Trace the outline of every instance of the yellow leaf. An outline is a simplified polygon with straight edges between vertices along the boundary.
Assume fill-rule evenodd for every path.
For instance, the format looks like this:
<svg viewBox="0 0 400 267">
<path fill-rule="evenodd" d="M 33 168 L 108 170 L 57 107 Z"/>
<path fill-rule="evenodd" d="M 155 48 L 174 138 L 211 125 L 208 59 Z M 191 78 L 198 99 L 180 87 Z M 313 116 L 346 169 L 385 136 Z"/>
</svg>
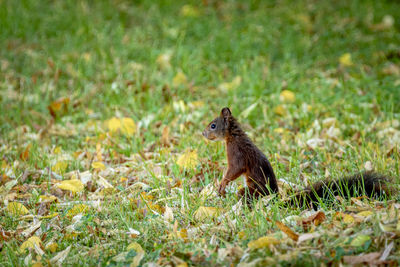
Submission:
<svg viewBox="0 0 400 267">
<path fill-rule="evenodd" d="M 22 251 L 28 248 L 32 248 L 33 249 L 35 245 L 40 246 L 41 242 L 41 239 L 37 236 L 32 236 L 27 240 L 20 246 L 20 250 Z"/>
<path fill-rule="evenodd" d="M 51 195 L 51 196 L 44 195 L 40 195 L 39 200 L 40 203 L 50 203 L 56 201 L 57 201 L 57 197 Z"/>
<path fill-rule="evenodd" d="M 121 132 L 126 135 L 133 135 L 136 131 L 136 125 L 133 119 L 125 117 L 121 119 Z"/>
<path fill-rule="evenodd" d="M 275 128 L 274 131 L 275 133 L 279 134 L 283 134 L 286 130 L 284 128 L 278 127 L 279 128 Z"/>
<path fill-rule="evenodd" d="M 177 234 L 180 238 L 187 239 L 188 235 L 187 233 L 187 229 L 186 228 L 182 228 L 178 233 L 177 231 Z"/>
<path fill-rule="evenodd" d="M 76 193 L 81 191 L 84 189 L 84 185 L 83 184 L 80 180 L 74 179 L 72 180 L 65 180 L 58 184 L 57 183 L 57 187 L 61 189 L 70 191 L 74 193 Z"/>
<path fill-rule="evenodd" d="M 54 242 L 50 242 L 50 243 L 46 245 L 45 249 L 48 250 L 53 253 L 56 252 L 57 248 L 58 248 L 58 244 Z"/>
<path fill-rule="evenodd" d="M 165 54 L 161 54 L 157 57 L 156 62 L 162 69 L 166 69 L 171 67 L 170 63 L 171 55 L 170 53 L 163 53 Z"/>
<path fill-rule="evenodd" d="M 2 160 L 1 164 L 1 168 L 2 170 L 6 170 L 6 169 L 10 168 L 10 167 L 5 160 Z"/>
<path fill-rule="evenodd" d="M 279 240 L 274 237 L 270 236 L 263 236 L 265 237 L 260 237 L 259 239 L 251 241 L 248 244 L 248 248 L 253 249 L 255 249 L 267 247 L 271 245 L 279 244 L 280 242 Z"/>
<path fill-rule="evenodd" d="M 279 105 L 274 108 L 274 113 L 280 116 L 284 116 L 286 113 L 286 109 L 283 105 Z"/>
<path fill-rule="evenodd" d="M 363 217 L 367 217 L 373 215 L 373 212 L 371 211 L 363 211 L 356 214 Z"/>
<path fill-rule="evenodd" d="M 245 239 L 246 236 L 244 231 L 240 231 L 239 233 L 238 231 L 238 235 L 239 239 Z"/>
<path fill-rule="evenodd" d="M 18 202 L 10 202 L 7 207 L 7 211 L 11 214 L 15 216 L 19 216 L 27 214 L 29 212 L 27 208 L 22 204 Z"/>
<path fill-rule="evenodd" d="M 41 219 L 50 219 L 55 217 L 59 215 L 60 214 L 56 212 L 45 216 L 42 216 Z"/>
<path fill-rule="evenodd" d="M 219 212 L 219 209 L 218 209 L 214 207 L 207 207 L 201 206 L 195 211 L 194 215 L 195 219 L 199 221 L 212 217 L 216 216 Z"/>
<path fill-rule="evenodd" d="M 129 180 L 127 179 L 129 178 L 123 177 L 121 177 L 120 180 L 121 183 L 123 183 Z"/>
<path fill-rule="evenodd" d="M 116 117 L 112 118 L 107 121 L 106 122 L 107 127 L 111 132 L 115 132 L 119 130 L 121 127 L 121 120 L 118 118 L 114 118 Z"/>
<path fill-rule="evenodd" d="M 103 160 L 102 156 L 101 145 L 102 144 L 98 143 L 96 145 L 96 154 L 97 160 L 101 162 Z"/>
<path fill-rule="evenodd" d="M 340 55 L 339 61 L 341 65 L 346 66 L 352 66 L 353 64 L 352 60 L 351 55 L 350 53 L 346 53 L 341 56 Z"/>
<path fill-rule="evenodd" d="M 196 166 L 198 162 L 198 159 L 197 150 L 193 150 L 195 151 L 188 151 L 181 155 L 178 160 L 177 163 L 181 168 L 194 169 Z"/>
<path fill-rule="evenodd" d="M 185 74 L 183 72 L 179 71 L 174 77 L 172 82 L 173 86 L 185 85 L 187 82 L 187 78 Z"/>
<path fill-rule="evenodd" d="M 132 259 L 132 263 L 131 263 L 130 267 L 135 267 L 139 266 L 140 262 L 144 256 L 145 254 L 145 252 L 141 246 L 141 245 L 136 242 L 129 244 L 127 248 L 128 252 L 130 250 L 135 250 L 136 252 L 136 256 Z"/>
<path fill-rule="evenodd" d="M 188 5 L 184 5 L 181 9 L 180 14 L 185 17 L 198 17 L 200 14 L 199 10 L 195 7 L 187 4 Z"/>
<path fill-rule="evenodd" d="M 53 152 L 55 153 L 53 154 L 60 154 L 62 152 L 62 148 L 60 146 L 56 146 L 58 147 L 55 147 Z"/>
<path fill-rule="evenodd" d="M 348 214 L 345 214 L 343 217 L 343 222 L 347 224 L 353 223 L 354 221 L 354 217 Z"/>
<path fill-rule="evenodd" d="M 52 171 L 57 173 L 60 174 L 64 173 L 66 170 L 68 166 L 68 162 L 66 161 L 61 161 L 57 162 L 53 167 L 52 165 Z"/>
<path fill-rule="evenodd" d="M 240 85 L 242 81 L 242 80 L 241 76 L 236 76 L 231 82 L 227 82 L 221 83 L 218 87 L 221 91 L 226 92 L 228 91 L 237 89 Z"/>
<path fill-rule="evenodd" d="M 284 102 L 285 103 L 293 103 L 295 100 L 295 95 L 292 91 L 288 90 L 283 90 L 280 94 L 280 101 Z"/>
<path fill-rule="evenodd" d="M 367 235 L 359 235 L 353 239 L 350 244 L 352 246 L 359 247 L 363 245 L 368 241 L 372 238 L 371 237 Z"/>
<path fill-rule="evenodd" d="M 131 135 L 135 133 L 136 131 L 136 125 L 134 121 L 130 118 L 124 117 L 126 118 L 119 119 L 121 118 L 116 118 L 114 117 L 106 121 L 106 125 L 110 132 L 114 133 L 115 132 L 119 131 L 124 134 L 127 135 Z"/>
<path fill-rule="evenodd" d="M 106 166 L 101 162 L 93 162 L 92 164 L 92 168 L 101 170 L 105 170 L 106 168 Z"/>
<path fill-rule="evenodd" d="M 89 209 L 90 208 L 86 205 L 84 204 L 78 204 L 74 205 L 69 211 L 68 209 L 67 216 L 72 217 L 78 214 L 82 213 L 86 213 Z"/>
</svg>

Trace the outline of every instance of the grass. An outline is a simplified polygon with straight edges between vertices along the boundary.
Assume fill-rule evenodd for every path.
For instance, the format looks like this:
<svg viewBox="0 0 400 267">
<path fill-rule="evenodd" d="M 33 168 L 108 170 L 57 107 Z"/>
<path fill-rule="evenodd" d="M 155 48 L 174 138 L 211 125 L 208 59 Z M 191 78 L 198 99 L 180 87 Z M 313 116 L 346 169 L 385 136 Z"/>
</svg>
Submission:
<svg viewBox="0 0 400 267">
<path fill-rule="evenodd" d="M 44 265 L 58 253 L 73 245 L 63 265 L 125 265 L 139 252 L 126 250 L 129 244 L 137 242 L 145 252 L 142 262 L 157 262 L 161 264 L 225 265 L 242 263 L 296 265 L 340 264 L 346 255 L 383 251 L 391 241 L 391 232 L 381 225 L 397 222 L 398 196 L 383 202 L 363 201 L 343 201 L 321 206 L 328 220 L 311 230 L 321 233 L 320 237 L 297 245 L 277 228 L 274 221 L 283 221 L 290 216 L 307 217 L 303 210 L 285 208 L 282 201 L 264 199 L 252 210 L 246 208 L 220 219 L 216 214 L 201 221 L 194 215 L 200 206 L 215 207 L 220 214 L 230 211 L 236 200 L 235 190 L 242 185 L 242 178 L 235 182 L 226 198 L 200 195 L 201 191 L 220 180 L 226 165 L 224 144 L 206 142 L 200 133 L 224 106 L 229 106 L 257 145 L 267 154 L 278 177 L 300 186 L 327 177 L 337 177 L 362 170 L 371 162 L 373 169 L 393 177 L 397 184 L 399 175 L 400 64 L 399 49 L 400 37 L 399 4 L 394 1 L 338 1 L 334 4 L 322 1 L 205 1 L 208 5 L 194 1 L 19 1 L 2 1 L 0 5 L 0 123 L 1 188 L 0 228 L 12 236 L 0 245 L 0 265 L 15 266 L 40 262 Z M 18 252 L 19 247 L 28 238 L 20 235 L 19 229 L 25 229 L 37 221 L 29 217 L 11 216 L 6 207 L 12 200 L 24 204 L 31 215 L 60 213 L 54 218 L 37 217 L 43 222 L 35 234 L 41 238 L 43 254 L 40 258 L 34 249 Z M 76 169 L 93 173 L 93 181 L 77 194 L 57 190 L 55 185 L 62 180 L 68 180 Z M 104 122 L 114 117 L 130 117 L 138 128 L 134 134 L 111 134 Z M 247 249 L 249 242 L 265 235 L 275 235 L 283 242 L 272 247 Z M 196 151 L 195 166 L 183 170 L 176 160 L 187 151 Z M 75 218 L 67 213 L 77 203 L 88 205 L 88 209 Z M 53 119 L 47 107 L 62 97 L 69 100 L 60 104 Z M 398 241 L 394 239 L 394 248 L 387 259 L 399 262 Z M 356 213 L 363 210 L 372 210 L 374 215 L 358 222 Z M 58 201 L 43 205 L 39 195 L 56 195 Z M 48 174 L 60 161 L 68 164 L 56 176 Z M 349 224 L 337 219 L 337 211 L 357 219 Z M 295 96 L 293 102 L 280 98 L 281 90 L 290 90 Z M 175 218 L 167 224 L 161 215 L 169 206 Z M 369 235 L 370 239 L 357 245 L 351 244 L 358 235 Z M 102 161 L 106 168 L 103 172 L 91 166 L 94 161 Z M 54 252 L 44 247 L 52 241 L 59 246 Z M 292 229 L 300 234 L 309 232 L 296 224 Z M 114 189 L 108 189 L 98 178 L 99 173 Z M 192 234 L 194 228 L 208 224 L 205 230 Z M 122 252 L 128 252 L 121 261 L 114 257 Z M 139 236 L 128 232 L 130 228 L 140 231 Z M 311 148 L 309 140 L 322 144 Z M 88 201 L 100 199 L 100 206 Z"/>
</svg>

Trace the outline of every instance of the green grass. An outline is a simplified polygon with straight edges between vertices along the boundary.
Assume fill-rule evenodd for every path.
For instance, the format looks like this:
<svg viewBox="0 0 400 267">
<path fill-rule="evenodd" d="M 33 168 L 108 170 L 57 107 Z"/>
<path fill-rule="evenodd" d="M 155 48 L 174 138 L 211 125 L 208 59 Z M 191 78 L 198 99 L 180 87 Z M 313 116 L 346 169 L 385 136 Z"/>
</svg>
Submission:
<svg viewBox="0 0 400 267">
<path fill-rule="evenodd" d="M 59 252 L 73 245 L 63 265 L 124 265 L 112 260 L 133 242 L 139 243 L 145 252 L 142 262 L 157 262 L 161 265 L 183 261 L 190 265 L 229 265 L 261 259 L 258 264 L 304 265 L 337 264 L 344 261 L 343 256 L 384 250 L 391 238 L 379 225 L 397 222 L 398 196 L 379 204 L 365 200 L 362 208 L 349 201 L 322 206 L 328 220 L 313 230 L 321 232 L 321 237 L 298 245 L 283 235 L 272 221 L 282 221 L 290 215 L 306 216 L 302 210 L 285 208 L 282 201 L 262 202 L 253 210 L 242 208 L 238 214 L 219 220 L 216 215 L 201 222 L 195 218 L 195 211 L 201 206 L 217 207 L 224 214 L 237 202 L 234 190 L 244 182 L 239 178 L 226 198 L 199 196 L 203 188 L 220 180 L 226 165 L 224 144 L 205 142 L 200 133 L 224 106 L 229 106 L 252 138 L 270 160 L 277 176 L 300 186 L 327 176 L 333 178 L 363 170 L 369 160 L 375 170 L 394 177 L 395 184 L 399 182 L 400 94 L 400 5 L 395 1 L 337 1 L 333 4 L 326 1 L 208 1 L 209 6 L 197 1 L 0 1 L 0 175 L 0 229 L 11 233 L 12 237 L 0 245 L 0 265 L 17 266 L 38 261 L 44 265 Z M 41 228 L 35 233 L 42 239 L 44 254 L 39 260 L 35 251 L 18 253 L 18 249 L 25 240 L 16 229 L 25 229 L 33 223 L 32 218 L 11 217 L 5 206 L 12 200 L 23 203 L 34 216 L 41 207 L 39 195 L 58 195 L 58 202 L 44 207 L 48 215 L 58 211 L 59 216 L 42 220 Z M 101 175 L 115 188 L 102 195 L 86 186 L 82 193 L 74 194 L 55 192 L 55 184 L 71 177 L 67 174 L 75 170 L 97 173 L 91 166 L 96 156 L 96 144 L 100 145 L 105 166 L 118 170 Z M 104 122 L 113 117 L 130 117 L 139 128 L 132 136 L 109 134 Z M 100 207 L 90 207 L 76 225 L 74 238 L 68 231 L 74 220 L 66 213 L 75 203 L 86 203 L 94 196 L 100 197 Z M 341 226 L 336 223 L 335 213 L 339 211 L 353 214 L 364 209 L 374 210 L 374 214 L 369 220 Z M 269 234 L 275 234 L 283 241 L 272 249 L 247 249 L 248 242 Z M 175 163 L 182 153 L 197 150 L 196 167 L 184 170 Z M 53 122 L 47 106 L 62 97 L 70 98 L 65 111 L 61 108 Z M 168 224 L 150 207 L 157 204 L 162 212 L 166 206 L 173 208 L 174 220 Z M 174 232 L 174 221 L 179 232 L 210 223 L 212 227 L 186 238 Z M 48 169 L 64 160 L 69 164 L 61 176 L 50 176 Z M 329 127 L 322 122 L 328 118 L 336 118 L 335 126 L 341 133 L 330 138 L 326 133 Z M 284 88 L 296 94 L 294 103 L 283 103 L 278 97 Z M 241 248 L 246 253 L 221 258 L 222 250 L 232 246 Z M 350 245 L 352 239 L 363 232 L 372 238 L 360 246 Z M 324 144 L 314 149 L 304 143 L 313 138 L 323 138 Z M 164 127 L 169 127 L 170 145 L 164 146 L 161 138 Z M 388 260 L 400 261 L 397 240 Z M 352 66 L 344 66 L 339 60 L 346 52 L 351 55 Z M 221 84 L 233 82 L 238 76 L 241 82 L 227 90 L 221 89 Z M 52 240 L 58 244 L 57 252 L 48 251 L 44 246 Z M 170 55 L 169 63 L 164 67 L 160 62 L 160 55 Z M 29 143 L 31 147 L 25 161 L 20 156 Z M 141 234 L 135 238 L 128 234 L 129 228 L 138 230 Z M 295 224 L 292 229 L 300 234 L 308 232 Z M 149 188 L 129 187 L 139 182 L 146 184 Z M 385 17 L 394 19 L 393 25 L 383 23 Z M 183 82 L 176 78 L 181 71 L 187 79 Z M 275 110 L 282 106 L 287 113 L 280 115 Z M 93 189 L 100 191 L 102 187 L 94 181 Z M 141 194 L 143 190 L 154 199 L 146 199 Z M 7 183 L 16 179 L 17 183 L 10 189 Z"/>
</svg>

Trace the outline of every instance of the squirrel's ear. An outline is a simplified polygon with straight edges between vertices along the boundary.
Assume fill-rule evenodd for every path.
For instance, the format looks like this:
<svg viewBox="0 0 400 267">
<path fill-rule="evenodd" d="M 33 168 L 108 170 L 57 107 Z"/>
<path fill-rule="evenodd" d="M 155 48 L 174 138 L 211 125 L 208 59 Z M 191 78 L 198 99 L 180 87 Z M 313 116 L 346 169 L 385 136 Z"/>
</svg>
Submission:
<svg viewBox="0 0 400 267">
<path fill-rule="evenodd" d="M 221 117 L 226 118 L 230 117 L 232 114 L 229 108 L 227 107 L 226 107 L 222 109 L 221 112 Z"/>
</svg>

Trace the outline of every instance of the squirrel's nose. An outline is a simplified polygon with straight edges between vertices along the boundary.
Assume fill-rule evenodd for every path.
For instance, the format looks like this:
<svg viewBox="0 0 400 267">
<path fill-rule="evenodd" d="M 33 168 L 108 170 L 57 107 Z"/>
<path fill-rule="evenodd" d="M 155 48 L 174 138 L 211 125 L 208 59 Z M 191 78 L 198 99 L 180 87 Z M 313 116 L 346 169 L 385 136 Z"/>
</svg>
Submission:
<svg viewBox="0 0 400 267">
<path fill-rule="evenodd" d="M 202 134 L 205 138 L 206 136 L 206 131 L 203 131 Z"/>
</svg>

